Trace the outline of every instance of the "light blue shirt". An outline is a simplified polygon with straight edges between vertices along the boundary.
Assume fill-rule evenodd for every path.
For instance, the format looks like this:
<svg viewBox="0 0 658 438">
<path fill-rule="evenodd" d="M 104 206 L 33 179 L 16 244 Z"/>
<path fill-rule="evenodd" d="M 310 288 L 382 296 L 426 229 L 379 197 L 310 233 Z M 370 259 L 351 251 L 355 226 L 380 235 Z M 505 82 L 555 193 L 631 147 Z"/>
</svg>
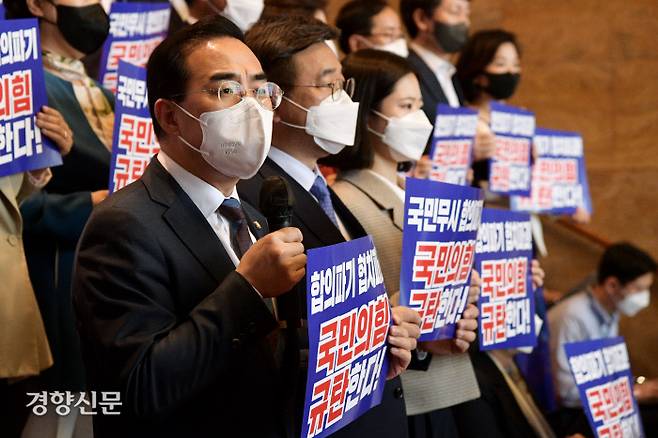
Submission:
<svg viewBox="0 0 658 438">
<path fill-rule="evenodd" d="M 550 336 L 550 347 L 553 378 L 561 406 L 576 408 L 581 406 L 578 389 L 570 369 L 564 348 L 565 343 L 616 337 L 619 332 L 619 313 L 615 312 L 611 314 L 594 298 L 590 290 L 577 293 L 560 302 L 548 311 L 548 316 Z"/>
</svg>

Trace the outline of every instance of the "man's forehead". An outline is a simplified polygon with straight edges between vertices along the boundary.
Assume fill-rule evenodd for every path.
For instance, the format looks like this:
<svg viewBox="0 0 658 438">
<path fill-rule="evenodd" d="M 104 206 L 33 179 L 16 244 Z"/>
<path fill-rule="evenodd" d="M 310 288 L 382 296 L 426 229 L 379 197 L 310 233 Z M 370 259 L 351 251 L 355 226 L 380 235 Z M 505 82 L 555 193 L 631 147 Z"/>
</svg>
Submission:
<svg viewBox="0 0 658 438">
<path fill-rule="evenodd" d="M 342 67 L 336 55 L 326 43 L 324 41 L 313 44 L 306 49 L 296 54 L 293 59 L 295 65 L 296 71 L 300 73 L 305 72 L 310 75 L 314 76 L 324 76 L 332 74 L 340 74 L 342 71 Z"/>
<path fill-rule="evenodd" d="M 188 71 L 192 77 L 200 77 L 210 76 L 217 71 L 229 71 L 237 73 L 245 72 L 249 75 L 258 73 L 262 70 L 259 62 L 251 50 L 242 42 L 234 38 L 223 37 L 208 40 L 196 45 L 190 52 L 186 59 Z"/>
</svg>

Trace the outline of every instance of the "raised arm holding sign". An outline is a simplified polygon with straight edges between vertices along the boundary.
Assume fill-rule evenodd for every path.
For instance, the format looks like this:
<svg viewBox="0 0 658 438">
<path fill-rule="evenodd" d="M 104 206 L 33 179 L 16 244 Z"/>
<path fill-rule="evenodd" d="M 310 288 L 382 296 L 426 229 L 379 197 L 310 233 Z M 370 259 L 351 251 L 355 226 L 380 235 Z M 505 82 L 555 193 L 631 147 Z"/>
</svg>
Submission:
<svg viewBox="0 0 658 438">
<path fill-rule="evenodd" d="M 400 303 L 418 311 L 422 319 L 420 341 L 454 338 L 456 326 L 468 304 L 471 272 L 474 260 L 477 231 L 480 223 L 483 204 L 482 193 L 479 189 L 410 178 L 406 182 L 405 218 L 403 236 L 402 263 L 400 277 Z"/>
</svg>

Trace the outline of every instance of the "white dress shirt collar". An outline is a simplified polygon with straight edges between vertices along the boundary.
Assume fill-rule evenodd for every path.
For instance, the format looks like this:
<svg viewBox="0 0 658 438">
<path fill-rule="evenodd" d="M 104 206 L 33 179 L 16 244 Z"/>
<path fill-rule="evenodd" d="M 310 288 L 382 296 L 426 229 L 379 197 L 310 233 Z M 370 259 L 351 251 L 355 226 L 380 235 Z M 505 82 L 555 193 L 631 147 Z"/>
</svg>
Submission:
<svg viewBox="0 0 658 438">
<path fill-rule="evenodd" d="M 412 42 L 411 47 L 428 66 L 436 75 L 440 74 L 444 76 L 452 77 L 456 71 L 455 66 L 450 62 L 446 60 L 429 50 L 417 44 Z"/>
<path fill-rule="evenodd" d="M 460 102 L 452 78 L 456 71 L 455 66 L 450 62 L 440 57 L 426 48 L 424 48 L 417 44 L 411 42 L 411 47 L 434 74 L 450 106 L 455 107 L 460 107 Z"/>
<path fill-rule="evenodd" d="M 307 191 L 310 191 L 318 175 L 325 180 L 317 166 L 313 169 L 311 169 L 296 158 L 274 146 L 271 146 L 268 156 L 271 159 Z"/>
<path fill-rule="evenodd" d="M 227 197 L 219 190 L 205 181 L 192 174 L 181 166 L 163 151 L 160 151 L 157 156 L 158 161 L 177 182 L 201 212 L 207 220 L 211 214 L 215 213 Z M 239 200 L 237 189 L 234 187 L 230 197 Z"/>
</svg>

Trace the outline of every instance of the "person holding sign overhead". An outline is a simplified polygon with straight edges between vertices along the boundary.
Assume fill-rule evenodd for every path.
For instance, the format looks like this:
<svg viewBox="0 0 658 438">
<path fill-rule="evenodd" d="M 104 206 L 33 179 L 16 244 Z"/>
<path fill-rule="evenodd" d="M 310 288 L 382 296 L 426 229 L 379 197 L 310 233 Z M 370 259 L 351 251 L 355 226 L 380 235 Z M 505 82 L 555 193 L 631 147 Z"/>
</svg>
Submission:
<svg viewBox="0 0 658 438">
<path fill-rule="evenodd" d="M 344 149 L 338 155 L 329 157 L 324 162 L 340 169 L 337 182 L 331 187 L 373 238 L 378 251 L 387 290 L 395 292 L 400 291 L 400 267 L 402 252 L 402 237 L 405 192 L 396 185 L 398 163 L 419 160 L 433 127 L 421 109 L 423 102 L 418 81 L 408 61 L 395 55 L 371 49 L 365 49 L 348 55 L 343 62 L 344 73 L 356 80 L 355 97 L 360 103 L 356 140 L 353 147 Z M 450 406 L 479 397 L 479 393 L 475 376 L 466 351 L 475 338 L 477 323 L 477 307 L 473 305 L 479 293 L 476 281 L 469 296 L 473 299 L 461 317 L 455 339 L 423 343 L 419 347 L 431 353 L 425 364 L 426 370 L 409 370 L 402 375 L 409 432 L 411 437 L 456 436 L 456 430 L 452 420 Z"/>
<path fill-rule="evenodd" d="M 349 210 L 334 194 L 317 168 L 318 159 L 340 152 L 354 143 L 358 113 L 358 103 L 352 102 L 353 80 L 345 79 L 339 59 L 325 42 L 338 36 L 336 30 L 318 20 L 302 17 L 284 17 L 256 24 L 247 34 L 247 43 L 260 60 L 269 78 L 280 83 L 285 93 L 282 104 L 274 114 L 273 143 L 268 158 L 258 173 L 252 179 L 241 182 L 238 187 L 241 196 L 253 203 L 258 199 L 262 183 L 269 176 L 281 176 L 288 182 L 295 199 L 292 220 L 303 232 L 305 248 L 310 249 L 335 244 L 365 236 L 363 227 Z M 335 437 L 403 437 L 407 435 L 402 387 L 398 376 L 408 365 L 419 334 L 420 318 L 416 312 L 406 307 L 393 307 L 392 318 L 393 323 L 388 334 L 390 368 L 382 403 L 335 433 Z M 305 328 L 306 288 L 302 281 L 295 290 L 297 310 L 293 318 L 301 326 L 300 343 L 302 370 L 306 369 L 305 353 L 308 341 Z M 298 391 L 296 412 L 302 407 L 304 391 Z M 295 427 L 299 427 L 301 422 L 296 414 Z"/>
<path fill-rule="evenodd" d="M 300 230 L 288 227 L 267 235 L 267 221 L 236 192 L 236 183 L 257 173 L 270 148 L 273 111 L 281 103 L 282 91 L 275 83 L 268 82 L 257 58 L 243 42 L 243 32 L 225 17 L 207 17 L 167 37 L 153 52 L 146 67 L 149 107 L 161 149 L 139 180 L 114 194 L 94 211 L 80 241 L 73 285 L 73 299 L 91 390 L 119 391 L 122 403 L 120 415 L 98 415 L 94 417 L 94 437 L 213 437 L 218 435 L 272 437 L 285 436 L 285 391 L 282 387 L 277 353 L 280 339 L 271 300 L 304 278 L 306 258 Z M 226 156 L 226 147 L 235 152 Z"/>
</svg>

